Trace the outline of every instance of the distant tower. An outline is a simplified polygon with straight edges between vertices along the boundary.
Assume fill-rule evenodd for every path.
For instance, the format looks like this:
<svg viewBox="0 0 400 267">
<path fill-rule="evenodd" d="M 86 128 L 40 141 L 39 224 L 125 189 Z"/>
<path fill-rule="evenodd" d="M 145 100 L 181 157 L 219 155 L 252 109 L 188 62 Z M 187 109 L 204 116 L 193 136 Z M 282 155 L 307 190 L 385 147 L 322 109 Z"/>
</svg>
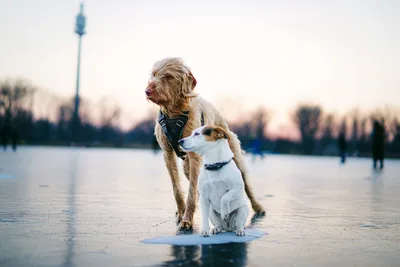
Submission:
<svg viewBox="0 0 400 267">
<path fill-rule="evenodd" d="M 76 131 L 80 122 L 79 113 L 79 108 L 80 100 L 79 96 L 80 78 L 80 68 L 81 48 L 81 44 L 82 36 L 85 34 L 86 18 L 83 13 L 84 5 L 83 0 L 81 0 L 80 7 L 80 11 L 76 17 L 75 33 L 77 33 L 79 37 L 78 55 L 77 70 L 76 91 L 75 100 L 75 104 L 73 118 L 73 122 L 75 126 L 74 129 L 73 135 L 76 140 L 77 136 L 77 135 Z"/>
</svg>

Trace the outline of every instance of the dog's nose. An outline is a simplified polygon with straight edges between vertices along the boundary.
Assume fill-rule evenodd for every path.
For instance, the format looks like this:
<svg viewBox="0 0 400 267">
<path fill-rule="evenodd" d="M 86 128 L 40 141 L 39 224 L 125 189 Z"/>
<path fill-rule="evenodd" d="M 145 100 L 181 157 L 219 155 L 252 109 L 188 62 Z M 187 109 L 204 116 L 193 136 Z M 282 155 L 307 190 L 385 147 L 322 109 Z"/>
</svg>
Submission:
<svg viewBox="0 0 400 267">
<path fill-rule="evenodd" d="M 181 145 L 184 143 L 184 139 L 182 139 L 178 141 L 178 144 Z"/>
<path fill-rule="evenodd" d="M 145 92 L 147 96 L 150 96 L 152 92 L 153 91 L 149 88 L 146 88 Z"/>
</svg>

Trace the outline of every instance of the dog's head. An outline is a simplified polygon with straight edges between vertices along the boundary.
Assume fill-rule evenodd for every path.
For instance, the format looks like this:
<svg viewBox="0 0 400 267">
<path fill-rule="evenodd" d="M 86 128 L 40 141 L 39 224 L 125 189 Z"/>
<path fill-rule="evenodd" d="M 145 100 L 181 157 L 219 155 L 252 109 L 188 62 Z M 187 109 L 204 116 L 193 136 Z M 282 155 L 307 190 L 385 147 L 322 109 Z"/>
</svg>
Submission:
<svg viewBox="0 0 400 267">
<path fill-rule="evenodd" d="M 181 58 L 175 57 L 169 57 L 160 60 L 154 63 L 149 81 L 145 91 L 147 99 L 158 105 L 166 107 L 171 106 L 179 106 L 183 105 L 191 98 L 196 96 L 193 90 L 197 83 L 197 82 L 190 70 L 188 66 L 186 66 Z"/>
<path fill-rule="evenodd" d="M 184 151 L 189 152 L 195 152 L 199 154 L 204 154 L 204 152 L 208 150 L 216 144 L 220 140 L 229 140 L 229 134 L 223 128 L 216 126 L 208 126 L 206 125 L 195 129 L 189 137 L 179 140 L 178 144 L 181 146 Z"/>
</svg>

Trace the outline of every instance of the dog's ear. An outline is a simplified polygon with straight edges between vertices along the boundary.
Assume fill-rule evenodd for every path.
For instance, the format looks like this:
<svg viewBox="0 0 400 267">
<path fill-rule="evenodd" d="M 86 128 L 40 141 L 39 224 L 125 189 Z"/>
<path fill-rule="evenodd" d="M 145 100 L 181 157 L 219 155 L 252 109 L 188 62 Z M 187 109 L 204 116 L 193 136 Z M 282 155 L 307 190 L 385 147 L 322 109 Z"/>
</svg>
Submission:
<svg viewBox="0 0 400 267">
<path fill-rule="evenodd" d="M 192 88 L 190 89 L 194 90 L 195 86 L 197 85 L 197 81 L 193 75 L 191 71 L 190 70 L 188 75 L 189 77 L 192 81 Z"/>
<path fill-rule="evenodd" d="M 218 127 L 213 128 L 213 130 L 216 134 L 215 136 L 217 140 L 220 139 L 225 139 L 230 140 L 230 139 L 229 135 L 227 131 L 221 127 L 218 126 Z"/>
<path fill-rule="evenodd" d="M 218 127 L 208 126 L 203 129 L 202 133 L 205 137 L 206 140 L 211 141 L 215 141 L 221 139 L 225 139 L 230 140 L 230 137 L 227 131 L 221 127 Z"/>
<path fill-rule="evenodd" d="M 194 92 L 193 92 L 195 85 L 196 87 L 197 82 L 192 73 L 189 71 L 188 73 L 184 74 L 183 75 L 183 81 L 181 90 L 182 94 L 185 98 L 190 98 L 195 97 L 198 95 Z"/>
</svg>

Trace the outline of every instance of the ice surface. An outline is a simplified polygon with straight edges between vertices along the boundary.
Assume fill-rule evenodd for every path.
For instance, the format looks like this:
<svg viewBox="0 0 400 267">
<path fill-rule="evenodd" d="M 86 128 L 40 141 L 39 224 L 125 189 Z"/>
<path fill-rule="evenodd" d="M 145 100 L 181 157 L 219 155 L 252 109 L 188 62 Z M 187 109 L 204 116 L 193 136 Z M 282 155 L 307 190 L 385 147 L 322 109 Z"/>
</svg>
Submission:
<svg viewBox="0 0 400 267">
<path fill-rule="evenodd" d="M 129 149 L 30 147 L 21 146 L 17 153 L 0 153 L 0 225 L 0 266 L 59 266 L 70 267 L 93 266 L 99 267 L 118 266 L 330 266 L 400 266 L 400 160 L 385 159 L 385 170 L 373 171 L 371 158 L 349 158 L 343 166 L 339 157 L 319 157 L 276 155 L 268 155 L 262 160 L 249 161 L 250 181 L 256 197 L 268 214 L 263 217 L 253 217 L 249 214 L 247 237 L 237 237 L 228 233 L 228 238 L 237 238 L 245 242 L 219 245 L 190 246 L 158 245 L 141 242 L 146 239 L 164 241 L 168 237 L 178 235 L 175 219 L 176 205 L 169 175 L 164 162 L 163 154 L 147 150 Z M 194 235 L 201 230 L 201 210 L 199 206 L 194 215 Z M 269 233 L 256 240 L 248 241 L 252 228 Z M 187 194 L 189 183 L 181 170 L 181 189 Z M 216 237 L 205 238 L 201 241 L 212 242 L 213 238 L 224 239 L 224 234 Z M 175 238 L 201 238 L 180 236 Z"/>
<path fill-rule="evenodd" d="M 198 245 L 223 244 L 230 243 L 240 243 L 249 242 L 261 237 L 267 233 L 255 228 L 250 228 L 245 230 L 246 236 L 238 236 L 233 232 L 226 232 L 220 233 L 216 235 L 212 235 L 208 237 L 202 237 L 198 234 L 169 236 L 153 237 L 155 238 L 146 239 L 141 242 L 145 243 L 158 244 L 181 245 L 181 246 Z"/>
<path fill-rule="evenodd" d="M 13 176 L 9 174 L 4 173 L 0 173 L 0 179 L 8 179 L 13 178 Z"/>
</svg>

